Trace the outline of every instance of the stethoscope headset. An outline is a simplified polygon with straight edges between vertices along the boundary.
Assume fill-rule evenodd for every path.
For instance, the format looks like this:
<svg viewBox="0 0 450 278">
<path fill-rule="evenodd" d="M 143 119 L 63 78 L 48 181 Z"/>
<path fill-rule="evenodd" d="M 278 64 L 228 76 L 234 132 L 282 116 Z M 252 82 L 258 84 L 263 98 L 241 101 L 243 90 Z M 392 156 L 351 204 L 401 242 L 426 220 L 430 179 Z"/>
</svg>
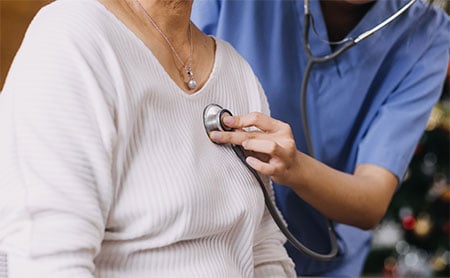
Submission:
<svg viewBox="0 0 450 278">
<path fill-rule="evenodd" d="M 416 0 L 411 0 L 395 13 L 374 27 L 362 33 L 355 38 L 348 37 L 338 42 L 331 42 L 327 40 L 320 39 L 331 45 L 343 45 L 330 54 L 323 56 L 316 56 L 312 53 L 309 41 L 309 36 L 310 24 L 318 37 L 313 18 L 309 8 L 309 0 L 304 0 L 303 46 L 308 59 L 301 85 L 301 108 L 302 126 L 304 131 L 307 148 L 310 156 L 315 157 L 308 120 L 306 100 L 308 83 L 311 70 L 314 64 L 324 63 L 333 60 L 360 42 L 366 39 L 384 27 L 397 18 L 413 5 Z M 280 230 L 294 247 L 305 254 L 319 260 L 324 261 L 329 260 L 336 256 L 338 252 L 338 247 L 336 233 L 334 229 L 334 225 L 330 219 L 326 219 L 330 243 L 330 252 L 326 254 L 322 254 L 314 251 L 305 246 L 290 233 L 278 213 L 262 180 L 257 172 L 246 162 L 243 148 L 238 145 L 230 145 L 235 153 L 257 180 L 262 190 L 264 197 L 266 206 Z M 233 116 L 230 111 L 216 104 L 210 104 L 203 110 L 203 119 L 205 128 L 208 135 L 213 131 L 234 131 L 222 123 L 222 120 L 225 115 Z"/>
</svg>

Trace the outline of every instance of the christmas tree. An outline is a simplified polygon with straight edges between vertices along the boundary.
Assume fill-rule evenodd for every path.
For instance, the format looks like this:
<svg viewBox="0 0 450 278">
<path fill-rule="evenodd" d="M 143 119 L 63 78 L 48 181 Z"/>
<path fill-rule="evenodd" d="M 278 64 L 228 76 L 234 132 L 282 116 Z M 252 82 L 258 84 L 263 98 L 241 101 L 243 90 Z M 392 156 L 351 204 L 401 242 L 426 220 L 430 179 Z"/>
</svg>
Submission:
<svg viewBox="0 0 450 278">
<path fill-rule="evenodd" d="M 450 78 L 450 63 L 448 73 L 441 98 L 433 110 L 425 131 L 419 143 L 406 175 L 394 197 L 382 222 L 375 230 L 372 245 L 372 249 L 368 256 L 364 270 L 365 275 L 380 275 L 384 277 L 450 277 L 449 265 L 450 255 L 450 236 L 450 186 L 449 182 L 450 172 L 449 160 L 450 156 L 450 96 L 449 92 Z"/>
</svg>

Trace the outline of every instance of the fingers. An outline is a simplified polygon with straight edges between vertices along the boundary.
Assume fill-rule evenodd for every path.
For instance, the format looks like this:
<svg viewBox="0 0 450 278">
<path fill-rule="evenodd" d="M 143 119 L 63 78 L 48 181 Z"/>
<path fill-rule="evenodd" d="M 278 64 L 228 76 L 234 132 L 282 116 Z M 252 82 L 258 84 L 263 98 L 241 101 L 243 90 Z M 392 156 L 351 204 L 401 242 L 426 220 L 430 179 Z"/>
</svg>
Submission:
<svg viewBox="0 0 450 278">
<path fill-rule="evenodd" d="M 260 173 L 270 176 L 274 175 L 276 173 L 276 169 L 274 163 L 276 159 L 278 147 L 273 141 L 254 139 L 252 140 L 248 140 L 243 142 L 243 146 L 244 148 L 250 156 L 247 156 L 246 160 L 249 165 L 254 169 Z"/>
<path fill-rule="evenodd" d="M 270 163 L 266 162 L 264 162 L 254 157 L 250 156 L 246 158 L 246 162 L 254 169 L 258 172 L 264 175 L 271 176 L 273 176 L 275 172 L 274 168 Z"/>
<path fill-rule="evenodd" d="M 292 137 L 292 133 L 289 125 L 281 121 L 276 120 L 266 115 L 256 112 L 255 112 L 241 116 L 224 116 L 221 123 L 235 131 L 231 132 L 211 132 L 210 137 L 214 142 L 221 144 L 229 143 L 232 144 L 241 145 L 244 141 L 262 136 L 265 134 L 269 135 L 272 134 L 272 139 L 276 140 L 277 135 L 283 137 Z M 255 127 L 261 132 L 252 131 L 248 133 L 243 130 Z"/>
<path fill-rule="evenodd" d="M 297 161 L 297 150 L 295 141 L 290 126 L 286 123 L 274 119 L 261 113 L 256 112 L 241 116 L 223 116 L 222 123 L 226 126 L 234 130 L 230 132 L 227 131 L 223 132 L 215 131 L 210 133 L 210 138 L 215 142 L 221 144 L 226 144 L 241 145 L 246 151 L 246 160 L 249 165 L 258 172 L 272 177 L 274 181 L 281 182 L 286 181 L 292 174 L 292 169 L 296 169 Z M 256 127 L 258 131 L 252 131 L 251 127 Z"/>
<path fill-rule="evenodd" d="M 288 167 L 288 165 L 290 150 L 283 147 L 274 142 L 269 140 L 257 139 L 253 139 L 242 142 L 244 148 L 250 156 L 247 157 L 247 163 L 260 173 L 271 176 L 279 174 L 286 168 Z"/>
<path fill-rule="evenodd" d="M 274 119 L 268 116 L 258 112 L 254 112 L 252 113 L 240 116 L 225 116 L 222 120 L 225 125 L 231 128 L 237 129 L 241 129 L 251 127 L 256 127 L 261 130 L 265 132 L 274 132 L 280 129 L 280 128 L 284 128 L 286 124 L 280 121 Z"/>
<path fill-rule="evenodd" d="M 227 144 L 242 145 L 243 142 L 252 138 L 254 138 L 254 134 L 251 132 L 239 131 L 241 130 L 234 130 L 236 131 L 228 132 L 224 132 L 214 131 L 210 133 L 210 136 L 211 140 L 217 143 L 222 144 Z"/>
<path fill-rule="evenodd" d="M 268 161 L 262 161 L 256 157 L 250 156 L 246 158 L 246 162 L 254 169 L 258 172 L 264 175 L 271 176 L 272 178 L 276 178 L 277 176 L 282 175 L 286 169 L 285 165 L 282 162 L 282 161 L 277 158 L 272 158 Z"/>
</svg>

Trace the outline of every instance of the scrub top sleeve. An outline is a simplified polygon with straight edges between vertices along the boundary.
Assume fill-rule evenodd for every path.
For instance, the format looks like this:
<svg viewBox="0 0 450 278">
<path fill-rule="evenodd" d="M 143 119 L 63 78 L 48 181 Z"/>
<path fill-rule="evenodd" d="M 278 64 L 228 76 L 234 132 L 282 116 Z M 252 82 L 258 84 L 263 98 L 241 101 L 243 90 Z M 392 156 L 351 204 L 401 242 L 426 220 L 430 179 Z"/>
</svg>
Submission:
<svg viewBox="0 0 450 278">
<path fill-rule="evenodd" d="M 432 108 L 441 94 L 447 66 L 449 59 L 449 36 L 444 36 L 435 36 L 434 41 L 415 64 L 407 75 L 400 83 L 396 90 L 391 94 L 382 106 L 359 146 L 357 160 L 357 164 L 374 164 L 383 167 L 390 171 L 401 181 L 411 160 L 417 144 L 424 130 Z"/>
<path fill-rule="evenodd" d="M 1 97 L 0 126 L 2 137 L 0 143 L 0 252 L 7 255 L 8 277 L 94 277 L 94 258 L 99 251 L 104 234 L 107 219 L 114 194 L 112 178 L 112 152 L 115 133 L 112 109 L 102 88 L 109 91 L 111 85 L 99 83 L 101 73 L 90 58 L 99 56 L 91 53 L 92 49 L 88 40 L 98 33 L 80 29 L 79 19 L 60 14 L 56 3 L 40 11 L 31 24 L 11 68 Z"/>
<path fill-rule="evenodd" d="M 217 26 L 219 18 L 220 6 L 219 1 L 211 0 L 195 0 L 192 8 L 191 15 L 191 19 L 196 26 L 201 30 L 207 34 L 211 35 L 215 35 L 217 31 Z"/>
</svg>

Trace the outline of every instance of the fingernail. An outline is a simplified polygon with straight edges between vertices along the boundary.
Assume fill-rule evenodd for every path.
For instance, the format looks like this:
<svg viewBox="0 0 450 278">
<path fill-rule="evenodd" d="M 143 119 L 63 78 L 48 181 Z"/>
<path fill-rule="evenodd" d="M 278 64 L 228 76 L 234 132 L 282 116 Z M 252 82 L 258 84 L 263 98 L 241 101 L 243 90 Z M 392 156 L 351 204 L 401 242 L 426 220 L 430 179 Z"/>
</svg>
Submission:
<svg viewBox="0 0 450 278">
<path fill-rule="evenodd" d="M 248 163 L 251 167 L 255 167 L 257 162 L 256 163 L 256 159 L 252 157 L 251 158 L 250 156 L 246 158 L 246 159 L 247 165 Z"/>
<path fill-rule="evenodd" d="M 225 124 L 230 125 L 228 124 L 233 124 L 234 120 L 232 116 L 224 116 L 223 121 Z"/>
<path fill-rule="evenodd" d="M 220 132 L 214 131 L 210 133 L 210 138 L 214 140 L 218 140 L 221 139 L 222 136 Z"/>
</svg>

